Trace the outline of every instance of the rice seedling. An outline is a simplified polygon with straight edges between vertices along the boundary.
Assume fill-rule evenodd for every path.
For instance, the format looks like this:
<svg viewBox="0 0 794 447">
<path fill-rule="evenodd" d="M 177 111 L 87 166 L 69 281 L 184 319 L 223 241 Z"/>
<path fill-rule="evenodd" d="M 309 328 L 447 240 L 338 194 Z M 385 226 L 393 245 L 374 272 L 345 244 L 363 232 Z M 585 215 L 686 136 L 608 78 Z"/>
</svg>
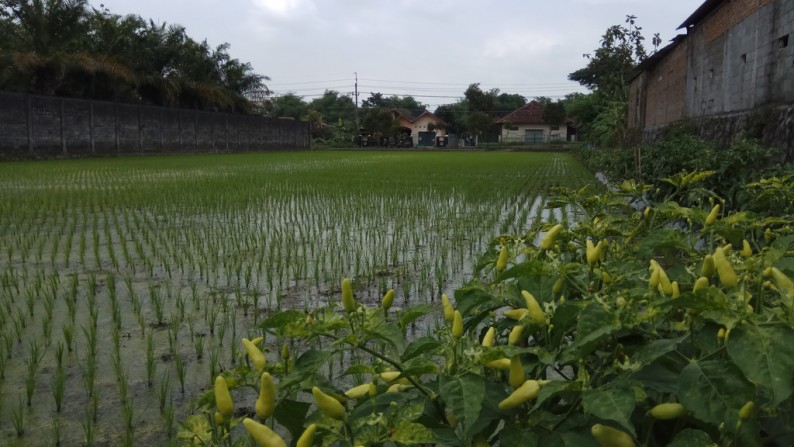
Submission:
<svg viewBox="0 0 794 447">
<path fill-rule="evenodd" d="M 25 424 L 24 420 L 25 416 L 25 412 L 24 403 L 21 395 L 19 395 L 16 406 L 12 408 L 11 415 L 11 419 L 14 429 L 16 433 L 17 437 L 23 437 L 25 430 Z"/>
<path fill-rule="evenodd" d="M 197 391 L 226 364 L 240 361 L 239 336 L 252 333 L 274 310 L 313 308 L 338 292 L 339 277 L 350 276 L 362 301 L 372 302 L 394 287 L 402 304 L 430 304 L 462 282 L 491 238 L 505 229 L 517 233 L 542 217 L 549 185 L 585 186 L 593 178 L 567 154 L 461 153 L 454 154 L 321 152 L 61 161 L 0 165 L 0 177 L 16 191 L 0 202 L 0 339 L 0 377 L 13 371 L 32 371 L 30 412 L 39 420 L 53 407 L 50 399 L 37 399 L 35 380 L 50 384 L 52 397 L 66 409 L 70 389 L 82 386 L 88 397 L 74 403 L 81 411 L 62 411 L 58 417 L 64 444 L 127 444 L 144 442 L 121 425 L 115 439 L 96 426 L 93 408 L 100 403 L 126 425 L 129 416 L 148 406 L 183 414 L 188 402 L 176 393 Z M 39 356 L 52 339 L 61 365 L 34 367 L 31 340 L 38 340 Z M 101 377 L 116 376 L 119 395 L 130 393 L 125 402 L 105 390 Z M 141 431 L 163 439 L 174 432 L 173 423 Z M 132 399 L 135 382 L 159 389 Z M 14 402 L 14 388 L 0 387 L 0 402 Z M 557 210 L 548 216 L 557 221 L 573 218 L 570 210 Z M 140 339 L 126 343 L 125 338 L 132 327 L 140 328 Z M 178 343 L 187 322 L 191 345 Z M 204 370 L 189 374 L 193 354 Z M 128 359 L 144 359 L 137 368 Z M 178 391 L 168 381 L 180 380 Z"/>
<path fill-rule="evenodd" d="M 151 388 L 153 384 L 153 380 L 156 373 L 156 365 L 154 355 L 154 350 L 153 335 L 151 330 L 149 330 L 146 335 L 146 361 L 147 381 L 147 385 Z"/>
</svg>

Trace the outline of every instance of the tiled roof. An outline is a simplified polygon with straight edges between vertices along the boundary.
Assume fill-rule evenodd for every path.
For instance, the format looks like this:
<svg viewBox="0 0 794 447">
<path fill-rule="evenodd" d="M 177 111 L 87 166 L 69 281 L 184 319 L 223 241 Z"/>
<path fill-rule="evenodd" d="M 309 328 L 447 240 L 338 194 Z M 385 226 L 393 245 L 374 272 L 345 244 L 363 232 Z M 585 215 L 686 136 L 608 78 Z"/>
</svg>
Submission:
<svg viewBox="0 0 794 447">
<path fill-rule="evenodd" d="M 401 109 L 392 109 L 396 116 L 404 119 L 412 123 L 416 122 L 420 117 L 427 115 L 436 122 L 443 125 L 447 124 L 440 118 L 434 114 L 426 110 L 422 112 L 417 116 L 412 116 L 407 110 Z"/>
<path fill-rule="evenodd" d="M 510 122 L 514 124 L 544 124 L 543 117 L 543 113 L 544 109 L 543 105 L 534 100 L 500 119 L 496 120 L 496 123 L 501 123 Z"/>
</svg>

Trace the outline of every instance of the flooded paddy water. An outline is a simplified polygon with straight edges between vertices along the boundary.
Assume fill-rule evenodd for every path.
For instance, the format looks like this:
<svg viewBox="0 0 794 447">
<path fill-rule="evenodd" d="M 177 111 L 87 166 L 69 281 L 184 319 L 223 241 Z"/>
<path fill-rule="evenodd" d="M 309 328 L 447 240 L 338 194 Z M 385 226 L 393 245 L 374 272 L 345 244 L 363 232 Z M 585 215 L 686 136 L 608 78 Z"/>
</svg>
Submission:
<svg viewBox="0 0 794 447">
<path fill-rule="evenodd" d="M 240 338 L 263 335 L 259 323 L 276 309 L 312 309 L 338 299 L 340 279 L 350 276 L 360 302 L 375 304 L 389 287 L 397 290 L 396 306 L 436 302 L 441 293 L 451 293 L 469 279 L 480 254 L 500 234 L 522 234 L 541 219 L 553 222 L 573 219 L 572 211 L 544 208 L 550 185 L 581 187 L 594 179 L 575 160 L 562 153 L 344 153 L 305 152 L 9 163 L 0 167 L 0 445 L 167 445 L 173 443 L 178 426 L 218 372 L 244 360 Z M 435 329 L 432 321 L 414 328 L 416 337 Z M 266 347 L 275 352 L 283 341 L 266 337 Z"/>
</svg>

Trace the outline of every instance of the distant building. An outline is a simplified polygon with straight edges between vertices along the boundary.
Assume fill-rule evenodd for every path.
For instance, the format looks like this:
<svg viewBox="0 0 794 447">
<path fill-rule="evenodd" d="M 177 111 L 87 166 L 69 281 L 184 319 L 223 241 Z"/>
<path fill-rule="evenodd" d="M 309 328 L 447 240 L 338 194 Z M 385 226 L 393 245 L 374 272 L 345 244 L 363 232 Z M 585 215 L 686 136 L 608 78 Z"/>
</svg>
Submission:
<svg viewBox="0 0 794 447">
<path fill-rule="evenodd" d="M 410 134 L 413 146 L 436 146 L 436 138 L 446 136 L 446 130 L 447 124 L 440 118 L 434 114 L 428 111 L 424 111 L 417 115 L 413 115 L 408 111 L 397 109 L 392 109 L 392 113 L 398 121 L 402 132 L 406 134 Z"/>
<path fill-rule="evenodd" d="M 794 57 L 794 0 L 707 0 L 680 25 L 687 33 L 675 37 L 670 44 L 641 63 L 638 75 L 631 81 L 629 95 L 628 126 L 649 135 L 666 125 L 684 119 L 719 119 L 720 123 L 700 126 L 703 135 L 725 144 L 749 134 L 749 118 L 761 108 L 767 108 L 770 122 L 765 126 L 762 137 L 767 144 L 781 146 L 791 152 L 794 145 Z"/>
<path fill-rule="evenodd" d="M 571 141 L 575 139 L 575 132 L 571 120 L 561 123 L 553 124 L 547 123 L 543 120 L 544 108 L 542 104 L 534 100 L 494 122 L 502 126 L 500 137 L 501 143 L 521 143 L 532 144 L 547 143 L 557 141 Z"/>
</svg>

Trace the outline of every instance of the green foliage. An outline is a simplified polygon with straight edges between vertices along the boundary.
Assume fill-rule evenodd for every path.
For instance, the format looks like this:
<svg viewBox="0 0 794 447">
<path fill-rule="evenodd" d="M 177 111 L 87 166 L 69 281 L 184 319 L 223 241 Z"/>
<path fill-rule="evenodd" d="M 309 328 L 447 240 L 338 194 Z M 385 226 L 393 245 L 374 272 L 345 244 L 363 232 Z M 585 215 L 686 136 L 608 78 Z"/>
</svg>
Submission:
<svg viewBox="0 0 794 447">
<path fill-rule="evenodd" d="M 556 125 L 564 123 L 567 117 L 566 110 L 564 105 L 562 101 L 557 101 L 555 102 L 551 102 L 545 105 L 543 111 L 543 121 L 548 124 L 552 124 Z"/>
<path fill-rule="evenodd" d="M 309 111 L 308 105 L 306 103 L 302 98 L 292 93 L 288 93 L 274 98 L 271 101 L 270 109 L 268 111 L 268 115 L 274 117 L 290 117 L 296 119 L 304 119 L 307 115 Z M 319 111 L 321 120 L 323 118 Z"/>
<path fill-rule="evenodd" d="M 408 111 L 415 114 L 420 113 L 426 109 L 426 106 L 411 96 L 404 96 L 402 97 L 394 95 L 385 98 L 381 93 L 371 93 L 370 97 L 362 101 L 362 108 L 366 109 L 379 107 L 389 109 L 400 109 Z"/>
<path fill-rule="evenodd" d="M 624 143 L 625 132 L 626 112 L 628 104 L 628 87 L 638 64 L 648 57 L 644 42 L 645 38 L 642 34 L 642 27 L 636 25 L 636 17 L 628 15 L 624 25 L 613 25 L 607 29 L 600 42 L 601 46 L 592 53 L 583 55 L 589 60 L 587 66 L 569 74 L 569 79 L 577 82 L 595 92 L 587 97 L 576 97 L 574 101 L 568 100 L 569 114 L 575 118 L 583 133 L 590 141 L 604 147 L 619 147 Z M 661 42 L 657 33 L 652 40 L 654 50 Z"/>
<path fill-rule="evenodd" d="M 683 171 L 689 172 L 711 170 L 714 174 L 703 182 L 703 188 L 720 192 L 727 206 L 731 208 L 746 208 L 757 210 L 765 204 L 768 212 L 773 212 L 768 195 L 760 195 L 748 190 L 747 184 L 756 181 L 764 175 L 778 172 L 784 177 L 791 167 L 774 167 L 769 169 L 777 154 L 776 150 L 761 146 L 758 142 L 747 140 L 740 141 L 723 150 L 718 150 L 713 144 L 694 136 L 686 126 L 671 127 L 661 140 L 651 143 L 638 145 L 632 148 L 580 148 L 578 154 L 593 171 L 603 173 L 613 184 L 628 180 L 652 184 L 658 187 L 657 197 L 664 197 L 675 188 L 662 180 Z M 773 183 L 754 184 L 756 188 L 773 187 Z M 789 203 L 784 200 L 773 207 L 779 209 L 783 203 Z M 780 197 L 788 197 L 787 192 Z M 688 199 L 681 199 L 688 203 Z"/>
<path fill-rule="evenodd" d="M 600 42 L 601 46 L 592 53 L 584 55 L 588 60 L 587 66 L 568 75 L 570 80 L 576 81 L 592 90 L 597 90 L 607 95 L 611 100 L 628 100 L 628 83 L 633 75 L 636 65 L 644 60 L 648 55 L 643 42 L 642 27 L 636 26 L 636 16 L 626 16 L 625 25 L 613 25 L 607 29 Z M 654 49 L 660 42 L 657 33 L 653 40 Z"/>
<path fill-rule="evenodd" d="M 308 105 L 308 110 L 315 110 L 321 114 L 325 122 L 330 123 L 337 123 L 339 120 L 353 122 L 355 121 L 355 104 L 350 96 L 341 94 L 337 91 L 331 90 L 326 90 L 323 95 L 312 100 Z"/>
<path fill-rule="evenodd" d="M 713 194 L 701 186 L 716 173 L 673 174 L 668 180 L 675 192 L 641 212 L 630 205 L 652 187 L 627 180 L 616 192 L 594 195 L 585 190 L 556 189 L 546 207 L 578 209 L 580 220 L 539 245 L 551 225 L 539 222 L 520 235 L 500 235 L 481 259 L 472 281 L 454 293 L 454 307 L 463 317 L 464 336 L 457 338 L 439 306 L 390 310 L 358 302 L 355 312 L 343 312 L 337 294 L 304 313 L 292 310 L 274 314 L 260 325 L 270 339 L 295 341 L 301 352 L 296 359 L 270 360 L 268 371 L 279 379 L 276 421 L 295 438 L 310 422 L 319 426 L 314 445 L 472 445 L 596 446 L 591 428 L 620 430 L 637 444 L 650 447 L 672 445 L 791 445 L 794 416 L 794 270 L 793 218 L 744 213 L 728 214 L 706 225 Z M 247 444 L 235 422 L 223 428 L 213 425 L 214 404 L 208 396 L 197 412 L 210 424 L 187 424 L 205 429 L 202 439 L 220 439 L 230 429 L 226 443 Z M 324 415 L 308 395 L 313 386 L 339 397 L 347 412 L 341 422 Z M 237 397 L 256 384 L 256 374 L 244 365 L 225 373 Z M 514 407 L 500 405 L 514 390 L 510 384 L 534 379 L 539 390 Z M 706 254 L 727 253 L 717 266 L 718 273 L 706 273 L 707 287 L 693 290 Z M 673 420 L 654 420 L 649 413 L 657 404 L 680 402 L 687 412 Z M 360 382 L 368 392 L 347 398 L 344 390 Z M 413 337 L 408 329 L 413 321 L 426 328 L 427 336 Z M 510 258 L 504 269 L 494 267 L 504 246 Z M 511 363 L 510 373 L 486 366 L 495 361 Z M 737 274 L 737 285 L 726 285 L 726 267 Z M 528 309 L 519 320 L 507 317 L 506 310 Z M 483 344 L 483 335 L 492 327 L 494 344 Z M 743 239 L 749 241 L 749 254 L 727 246 L 741 247 Z M 243 401 L 237 411 L 250 412 L 250 404 Z"/>
<path fill-rule="evenodd" d="M 268 92 L 264 82 L 267 78 L 254 72 L 252 66 L 231 57 L 228 43 L 211 48 L 206 41 L 198 42 L 188 37 L 183 26 L 159 25 L 135 15 L 122 16 L 110 13 L 105 7 L 93 11 L 85 0 L 1 0 L 3 12 L 0 16 L 0 35 L 9 35 L 0 48 L 0 59 L 3 63 L 0 72 L 0 89 L 51 95 L 59 95 L 215 110 L 224 110 L 252 113 L 256 106 L 249 98 L 260 99 Z"/>
<path fill-rule="evenodd" d="M 375 134 L 388 137 L 394 135 L 398 127 L 398 122 L 390 110 L 382 108 L 372 108 L 367 111 L 362 123 L 362 127 L 366 130 Z"/>
</svg>

